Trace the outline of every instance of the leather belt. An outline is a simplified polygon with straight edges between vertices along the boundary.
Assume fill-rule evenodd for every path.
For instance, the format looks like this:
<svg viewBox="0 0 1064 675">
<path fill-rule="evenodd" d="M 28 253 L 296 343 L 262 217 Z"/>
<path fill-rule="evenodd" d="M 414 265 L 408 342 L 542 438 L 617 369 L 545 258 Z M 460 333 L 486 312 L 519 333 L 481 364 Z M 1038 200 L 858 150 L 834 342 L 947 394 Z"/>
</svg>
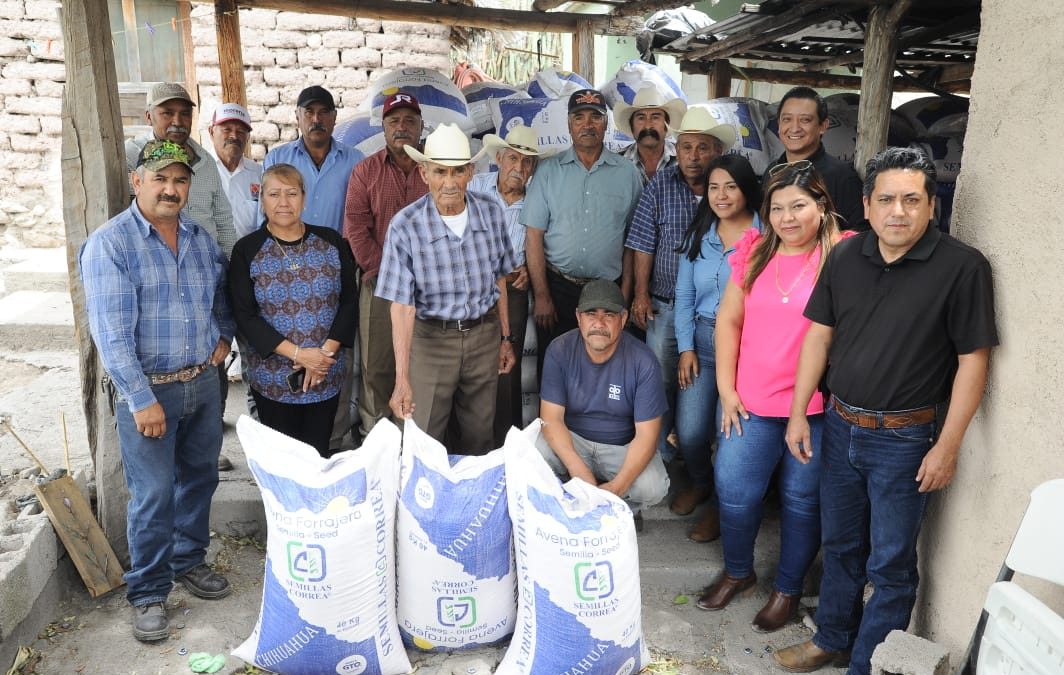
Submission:
<svg viewBox="0 0 1064 675">
<path fill-rule="evenodd" d="M 855 426 L 868 429 L 898 429 L 935 422 L 937 415 L 935 406 L 918 409 L 903 411 L 890 411 L 878 412 L 854 410 L 837 399 L 833 399 L 835 412 L 845 421 Z"/>
<path fill-rule="evenodd" d="M 177 382 L 186 383 L 196 378 L 211 366 L 209 361 L 202 364 L 188 367 L 172 373 L 160 374 L 149 374 L 148 377 L 151 384 L 156 385 L 167 384 Z"/>
<path fill-rule="evenodd" d="M 461 332 L 466 332 L 484 323 L 488 316 L 487 314 L 479 318 L 473 319 L 455 320 L 422 319 L 420 320 L 433 327 L 445 330 L 455 330 Z"/>
<path fill-rule="evenodd" d="M 665 304 L 669 304 L 673 303 L 674 298 L 667 298 L 663 296 L 655 294 L 651 294 L 652 298 L 660 302 Z"/>
<path fill-rule="evenodd" d="M 507 283 L 512 285 L 520 276 L 520 272 L 516 270 L 507 275 L 505 279 Z"/>
<path fill-rule="evenodd" d="M 548 263 L 546 266 L 548 271 L 574 284 L 582 286 L 596 280 L 595 278 L 586 278 L 573 276 L 563 272 L 554 266 Z"/>
</svg>

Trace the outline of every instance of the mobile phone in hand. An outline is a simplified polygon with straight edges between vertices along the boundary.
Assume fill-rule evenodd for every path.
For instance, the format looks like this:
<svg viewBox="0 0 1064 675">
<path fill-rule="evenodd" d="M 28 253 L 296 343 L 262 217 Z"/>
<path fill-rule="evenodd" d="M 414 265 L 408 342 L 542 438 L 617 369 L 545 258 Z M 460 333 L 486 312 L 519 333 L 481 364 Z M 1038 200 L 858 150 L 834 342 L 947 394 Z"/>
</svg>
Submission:
<svg viewBox="0 0 1064 675">
<path fill-rule="evenodd" d="M 305 369 L 293 370 L 286 378 L 289 389 L 294 394 L 302 393 L 306 374 Z"/>
</svg>

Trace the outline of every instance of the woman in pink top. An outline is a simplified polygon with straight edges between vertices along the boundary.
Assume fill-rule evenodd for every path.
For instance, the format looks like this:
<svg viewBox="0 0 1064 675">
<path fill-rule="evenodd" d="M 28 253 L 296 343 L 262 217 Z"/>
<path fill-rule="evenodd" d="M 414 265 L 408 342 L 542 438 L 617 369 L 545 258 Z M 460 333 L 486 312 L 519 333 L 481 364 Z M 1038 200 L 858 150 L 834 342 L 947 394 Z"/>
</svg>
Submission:
<svg viewBox="0 0 1064 675">
<path fill-rule="evenodd" d="M 802 313 L 828 251 L 840 237 L 837 216 L 821 177 L 808 160 L 778 166 L 766 179 L 761 219 L 770 226 L 764 233 L 746 232 L 731 258 L 732 274 L 718 311 L 716 339 L 717 377 L 722 416 L 715 474 L 725 566 L 725 571 L 696 603 L 705 610 L 721 610 L 737 594 L 754 587 L 753 548 L 762 517 L 762 502 L 772 475 L 779 466 L 781 507 L 781 542 L 779 567 L 771 597 L 752 622 L 755 630 L 767 632 L 779 629 L 796 614 L 805 575 L 820 546 L 819 481 L 819 454 L 804 465 L 791 456 L 784 440 L 801 343 L 810 323 Z M 824 399 L 817 393 L 808 407 L 812 438 L 820 438 Z"/>
</svg>

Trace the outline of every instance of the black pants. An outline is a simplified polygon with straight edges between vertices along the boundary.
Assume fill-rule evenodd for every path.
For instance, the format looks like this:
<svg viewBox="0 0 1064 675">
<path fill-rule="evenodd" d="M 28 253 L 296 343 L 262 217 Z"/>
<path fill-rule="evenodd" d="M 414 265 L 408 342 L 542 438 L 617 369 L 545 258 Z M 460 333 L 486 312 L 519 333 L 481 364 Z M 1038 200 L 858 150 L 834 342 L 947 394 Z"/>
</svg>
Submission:
<svg viewBox="0 0 1064 675">
<path fill-rule="evenodd" d="M 321 456 L 327 458 L 331 454 L 329 448 L 333 422 L 339 402 L 339 395 L 321 402 L 304 404 L 292 404 L 279 402 L 269 399 L 253 389 L 252 394 L 255 400 L 260 421 L 271 428 L 314 447 Z"/>
<path fill-rule="evenodd" d="M 557 318 L 554 327 L 547 331 L 537 323 L 537 382 L 541 382 L 545 354 L 548 346 L 551 341 L 572 329 L 577 328 L 576 309 L 584 285 L 575 283 L 548 269 L 547 274 L 547 283 Z"/>
</svg>

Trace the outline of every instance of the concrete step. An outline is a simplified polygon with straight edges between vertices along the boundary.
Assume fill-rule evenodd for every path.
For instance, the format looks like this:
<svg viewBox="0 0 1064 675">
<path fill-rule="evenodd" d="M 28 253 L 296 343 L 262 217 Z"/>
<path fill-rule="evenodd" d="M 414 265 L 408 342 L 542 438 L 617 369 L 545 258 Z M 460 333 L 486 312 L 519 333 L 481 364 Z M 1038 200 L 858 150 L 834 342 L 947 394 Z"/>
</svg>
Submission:
<svg viewBox="0 0 1064 675">
<path fill-rule="evenodd" d="M 3 264 L 0 274 L 5 295 L 20 291 L 69 292 L 69 280 L 66 248 L 52 248 L 50 249 L 24 249 L 13 252 Z"/>
<path fill-rule="evenodd" d="M 22 290 L 9 294 L 0 299 L 0 350 L 11 352 L 40 351 L 58 351 L 76 349 L 72 303 L 68 292 Z"/>
</svg>

